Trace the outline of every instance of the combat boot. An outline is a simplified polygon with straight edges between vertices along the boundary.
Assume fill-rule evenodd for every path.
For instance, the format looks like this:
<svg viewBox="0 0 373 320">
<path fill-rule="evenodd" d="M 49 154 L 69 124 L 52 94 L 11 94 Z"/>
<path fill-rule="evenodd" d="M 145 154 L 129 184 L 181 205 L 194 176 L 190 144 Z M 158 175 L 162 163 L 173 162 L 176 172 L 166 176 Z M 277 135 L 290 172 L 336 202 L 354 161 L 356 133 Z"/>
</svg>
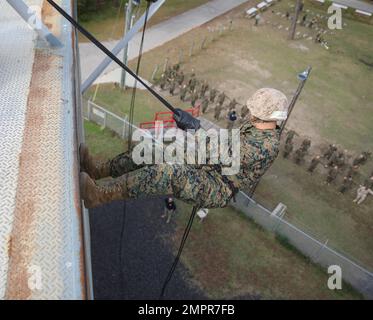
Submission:
<svg viewBox="0 0 373 320">
<path fill-rule="evenodd" d="M 104 163 L 97 160 L 92 157 L 89 153 L 88 147 L 83 143 L 81 143 L 79 149 L 81 171 L 84 171 L 88 173 L 90 177 L 91 177 L 95 180 L 101 179 L 110 176 L 110 163 L 108 162 Z"/>
<path fill-rule="evenodd" d="M 90 209 L 109 202 L 117 200 L 124 200 L 128 199 L 128 190 L 126 185 L 125 176 L 116 179 L 112 179 L 106 182 L 101 183 L 98 186 L 92 178 L 85 172 L 80 172 L 80 188 L 81 196 L 84 201 L 84 204 L 86 208 Z"/>
</svg>

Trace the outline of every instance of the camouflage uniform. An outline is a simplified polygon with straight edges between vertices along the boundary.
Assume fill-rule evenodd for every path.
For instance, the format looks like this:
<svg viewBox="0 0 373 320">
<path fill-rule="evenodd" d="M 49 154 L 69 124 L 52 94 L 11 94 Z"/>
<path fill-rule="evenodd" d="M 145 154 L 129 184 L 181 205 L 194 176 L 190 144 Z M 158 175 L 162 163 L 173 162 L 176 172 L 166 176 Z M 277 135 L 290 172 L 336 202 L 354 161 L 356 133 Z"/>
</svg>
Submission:
<svg viewBox="0 0 373 320">
<path fill-rule="evenodd" d="M 249 113 L 250 113 L 248 108 L 245 104 L 241 109 L 241 117 L 243 121 Z"/>
<path fill-rule="evenodd" d="M 329 145 L 328 149 L 327 149 L 323 155 L 324 158 L 329 159 L 330 159 L 330 158 L 335 151 L 337 151 L 337 147 L 333 144 L 334 145 Z"/>
<path fill-rule="evenodd" d="M 216 97 L 217 91 L 216 89 L 211 89 L 210 92 L 210 102 L 214 102 Z"/>
<path fill-rule="evenodd" d="M 347 177 L 351 177 L 353 178 L 358 172 L 359 168 L 360 167 L 355 165 L 355 166 L 350 165 L 348 168 L 346 175 Z"/>
<path fill-rule="evenodd" d="M 234 99 L 229 103 L 228 108 L 228 110 L 232 110 L 235 109 L 235 108 L 237 104 L 236 100 Z"/>
<path fill-rule="evenodd" d="M 203 83 L 202 83 L 200 91 L 200 98 L 203 98 L 205 96 L 207 89 L 208 91 L 209 85 L 205 82 Z"/>
<path fill-rule="evenodd" d="M 214 114 L 214 118 L 217 120 L 219 120 L 220 115 L 222 108 L 223 107 L 219 105 L 215 107 Z"/>
<path fill-rule="evenodd" d="M 195 90 L 192 94 L 191 99 L 191 104 L 194 108 L 196 103 L 196 102 L 198 98 L 198 94 Z"/>
<path fill-rule="evenodd" d="M 218 102 L 217 105 L 221 107 L 223 104 L 225 100 L 225 95 L 226 94 L 223 93 L 219 94 L 218 98 Z"/>
<path fill-rule="evenodd" d="M 293 144 L 291 141 L 290 143 L 286 143 L 285 146 L 284 150 L 283 155 L 284 158 L 288 158 L 288 157 L 293 150 Z"/>
<path fill-rule="evenodd" d="M 295 132 L 294 130 L 289 130 L 291 131 L 288 131 L 285 143 L 287 144 L 291 142 L 292 142 L 293 138 L 294 138 Z"/>
<path fill-rule="evenodd" d="M 180 90 L 180 99 L 183 101 L 185 101 L 186 96 L 188 89 L 187 85 L 183 85 L 181 89 Z"/>
<path fill-rule="evenodd" d="M 339 189 L 340 194 L 341 193 L 344 193 L 350 189 L 353 183 L 353 181 L 351 177 L 346 177 L 346 175 L 343 179 L 343 182 Z"/>
<path fill-rule="evenodd" d="M 307 170 L 312 173 L 316 168 L 320 162 L 320 158 L 321 157 L 317 156 L 312 159 L 310 164 Z"/>
<path fill-rule="evenodd" d="M 344 167 L 346 162 L 345 160 L 345 156 L 343 152 L 339 152 L 339 154 L 336 160 L 336 163 L 338 167 L 342 168 Z"/>
<path fill-rule="evenodd" d="M 170 85 L 169 92 L 173 97 L 174 93 L 174 92 L 176 88 L 176 80 L 172 80 Z"/>
<path fill-rule="evenodd" d="M 304 150 L 303 150 L 300 148 L 295 151 L 294 159 L 295 163 L 299 165 L 303 161 L 305 154 Z"/>
<path fill-rule="evenodd" d="M 330 184 L 331 182 L 335 180 L 338 174 L 339 170 L 337 166 L 333 167 L 329 170 L 328 175 L 326 179 L 326 183 Z"/>
<path fill-rule="evenodd" d="M 194 74 L 193 73 L 188 83 L 189 88 L 191 92 L 195 90 L 194 89 L 196 88 L 197 83 L 197 79 L 196 79 Z"/>
<path fill-rule="evenodd" d="M 209 105 L 209 101 L 208 98 L 205 97 L 204 100 L 203 100 L 201 105 L 202 113 L 205 113 L 206 112 Z"/>
<path fill-rule="evenodd" d="M 359 155 L 359 156 L 354 159 L 353 164 L 354 165 L 361 165 L 365 164 L 368 159 L 369 155 L 370 157 L 370 152 L 363 152 L 363 153 Z"/>
<path fill-rule="evenodd" d="M 167 83 L 167 79 L 165 74 L 164 72 L 161 76 L 160 81 L 160 87 L 163 91 L 164 90 Z"/>
<path fill-rule="evenodd" d="M 334 151 L 330 157 L 328 162 L 327 165 L 329 166 L 333 166 L 337 164 L 338 159 L 338 155 L 337 151 Z"/>
<path fill-rule="evenodd" d="M 177 82 L 179 85 L 180 86 L 182 85 L 185 79 L 185 76 L 182 70 L 178 75 L 177 78 Z"/>
<path fill-rule="evenodd" d="M 110 161 L 110 175 L 115 178 L 113 183 L 123 184 L 123 189 L 128 190 L 129 197 L 135 199 L 155 195 L 171 195 L 188 203 L 204 208 L 226 207 L 233 196 L 231 182 L 237 189 L 250 190 L 270 166 L 278 154 L 279 148 L 279 130 L 259 130 L 249 124 L 241 126 L 240 139 L 241 144 L 240 155 L 240 170 L 235 176 L 223 176 L 215 166 L 209 166 L 165 164 L 155 165 L 136 165 L 127 153 L 119 155 Z"/>
<path fill-rule="evenodd" d="M 311 145 L 311 140 L 307 139 L 305 139 L 302 141 L 301 148 L 305 153 L 306 153 L 310 147 Z"/>
</svg>

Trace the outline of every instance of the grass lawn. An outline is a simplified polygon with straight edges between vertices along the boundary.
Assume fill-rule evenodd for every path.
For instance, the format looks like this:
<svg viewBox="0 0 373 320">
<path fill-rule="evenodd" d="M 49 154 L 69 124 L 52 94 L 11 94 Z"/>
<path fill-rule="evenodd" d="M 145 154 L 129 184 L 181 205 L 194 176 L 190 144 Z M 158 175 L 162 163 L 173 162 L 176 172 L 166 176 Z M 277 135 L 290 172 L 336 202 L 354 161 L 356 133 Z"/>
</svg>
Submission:
<svg viewBox="0 0 373 320">
<path fill-rule="evenodd" d="M 79 12 L 79 18 L 83 26 L 101 41 L 117 39 L 123 37 L 125 19 L 124 8 L 124 4 L 128 1 L 122 0 L 120 9 L 115 7 L 114 5 L 108 5 L 97 12 L 93 13 L 88 13 Z M 170 0 L 172 1 L 167 1 L 149 21 L 148 26 L 150 27 L 154 25 L 186 11 L 204 4 L 210 0 Z M 145 11 L 146 2 L 142 2 L 142 3 L 135 16 L 140 17 Z M 85 37 L 80 35 L 80 41 L 84 42 L 88 40 Z"/>
<path fill-rule="evenodd" d="M 327 275 L 325 271 L 308 261 L 305 257 L 281 244 L 272 233 L 266 231 L 240 213 L 231 208 L 225 208 L 216 210 L 210 210 L 209 215 L 204 222 L 200 223 L 197 217 L 182 257 L 182 261 L 192 273 L 196 282 L 211 298 L 222 299 L 240 296 L 246 298 L 275 299 L 351 299 L 362 298 L 347 285 L 344 285 L 344 289 L 338 293 L 327 289 Z M 178 245 L 191 211 L 191 207 L 179 201 L 178 208 L 177 223 L 178 227 L 175 236 L 175 250 Z"/>
<path fill-rule="evenodd" d="M 239 296 L 243 298 L 278 299 L 359 299 L 363 298 L 345 283 L 341 291 L 335 292 L 327 289 L 327 275 L 325 271 L 314 265 L 298 253 L 281 244 L 272 234 L 262 229 L 258 225 L 231 208 L 211 210 L 207 219 L 201 224 L 196 219 L 182 257 L 182 262 L 193 273 L 193 279 L 210 298 L 227 298 Z M 107 130 L 101 130 L 99 126 L 85 121 L 85 131 L 86 141 L 92 153 L 103 159 L 107 159 L 123 151 L 123 142 Z M 177 228 L 173 238 L 176 249 L 191 210 L 190 206 L 178 201 Z"/>
<path fill-rule="evenodd" d="M 156 64 L 162 64 L 166 56 L 176 64 L 180 48 L 188 49 L 193 40 L 202 39 L 207 33 L 207 28 L 228 22 L 230 17 L 234 17 L 234 28 L 232 32 L 226 32 L 217 40 L 208 44 L 206 48 L 184 62 L 181 67 L 187 73 L 194 69 L 198 78 L 208 80 L 210 84 L 242 103 L 258 88 L 272 86 L 282 90 L 290 97 L 294 92 L 298 82 L 296 75 L 308 65 L 312 65 L 313 70 L 287 127 L 297 130 L 302 138 L 309 137 L 312 141 L 311 153 L 318 153 L 327 143 L 336 143 L 342 149 L 348 149 L 349 153 L 356 155 L 363 150 L 373 150 L 373 93 L 372 89 L 373 77 L 373 68 L 360 60 L 373 62 L 373 26 L 345 18 L 346 26 L 341 30 L 336 30 L 324 36 L 330 45 L 329 51 L 307 39 L 287 41 L 287 32 L 283 30 L 290 22 L 268 11 L 261 16 L 266 20 L 284 25 L 281 30 L 263 22 L 259 27 L 253 27 L 253 20 L 244 19 L 242 13 L 251 5 L 243 5 L 236 10 L 145 54 L 142 61 L 142 75 L 148 79 Z M 372 233 L 373 229 L 372 198 L 368 198 L 364 204 L 359 207 L 352 203 L 353 194 L 342 196 L 336 192 L 336 186 L 327 186 L 323 184 L 325 176 L 317 173 L 311 179 L 304 168 L 299 169 L 291 162 L 279 159 L 265 177 L 257 190 L 255 197 L 270 208 L 280 202 L 286 203 L 289 211 L 286 217 L 296 224 L 325 240 L 329 238 L 329 245 L 346 254 L 370 270 L 373 268 Z M 271 8 L 277 11 L 286 12 L 289 1 L 282 1 Z M 373 169 L 372 160 L 360 170 L 365 175 Z M 304 27 L 298 27 L 299 32 L 315 36 L 316 32 Z M 320 8 L 311 10 L 324 14 L 327 12 Z M 365 177 L 361 176 L 355 183 L 361 183 Z M 208 112 L 207 117 L 211 119 L 213 112 Z M 131 61 L 132 68 L 136 62 Z"/>
<path fill-rule="evenodd" d="M 132 94 L 132 89 L 128 89 L 123 91 L 110 84 L 101 84 L 98 89 L 95 101 L 97 104 L 111 111 L 120 116 L 130 113 L 129 112 Z M 146 91 L 142 90 L 137 90 L 136 93 L 134 120 L 134 124 L 138 125 L 139 123 L 144 122 L 153 121 L 156 112 L 161 112 L 168 111 L 162 104 Z M 185 109 L 190 108 L 190 103 L 186 102 L 182 103 L 176 95 L 173 97 L 168 97 L 168 100 L 175 106 Z M 92 99 L 96 88 L 95 86 L 88 90 L 85 96 L 86 99 Z"/>
</svg>

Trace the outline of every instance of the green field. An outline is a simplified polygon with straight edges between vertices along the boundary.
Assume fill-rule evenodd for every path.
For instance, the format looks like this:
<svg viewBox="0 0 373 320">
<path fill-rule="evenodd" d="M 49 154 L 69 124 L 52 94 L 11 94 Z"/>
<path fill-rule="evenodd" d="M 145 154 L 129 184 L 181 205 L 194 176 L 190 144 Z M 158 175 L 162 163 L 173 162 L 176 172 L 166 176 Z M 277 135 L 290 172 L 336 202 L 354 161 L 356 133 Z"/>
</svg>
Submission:
<svg viewBox="0 0 373 320">
<path fill-rule="evenodd" d="M 79 12 L 79 18 L 83 26 L 97 38 L 102 41 L 119 39 L 123 36 L 125 19 L 124 10 L 124 5 L 128 0 L 120 0 L 121 6 L 116 8 L 113 4 L 109 4 L 97 11 L 90 13 Z M 148 26 L 150 27 L 172 17 L 180 14 L 186 11 L 199 6 L 209 1 L 207 0 L 190 0 L 186 1 L 182 0 L 170 0 L 172 1 L 167 1 L 149 21 Z M 146 3 L 143 1 L 139 9 L 134 11 L 137 17 L 141 16 L 144 12 Z M 88 40 L 84 36 L 80 36 L 80 41 L 84 42 Z"/>
</svg>

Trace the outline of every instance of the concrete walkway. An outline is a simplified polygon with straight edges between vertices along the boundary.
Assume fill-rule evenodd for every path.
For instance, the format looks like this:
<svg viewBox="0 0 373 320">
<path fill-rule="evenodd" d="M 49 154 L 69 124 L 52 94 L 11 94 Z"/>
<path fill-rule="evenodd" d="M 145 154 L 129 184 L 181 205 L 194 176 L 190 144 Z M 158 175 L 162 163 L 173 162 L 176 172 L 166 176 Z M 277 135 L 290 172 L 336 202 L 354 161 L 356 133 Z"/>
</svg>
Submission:
<svg viewBox="0 0 373 320">
<path fill-rule="evenodd" d="M 369 4 L 369 3 L 357 0 L 335 0 L 334 3 L 344 5 L 354 9 L 356 9 L 370 13 L 372 13 L 373 15 L 373 4 Z"/>
<path fill-rule="evenodd" d="M 212 0 L 206 4 L 190 10 L 175 17 L 171 18 L 148 29 L 145 36 L 144 48 L 143 52 L 149 51 L 168 42 L 193 29 L 219 16 L 248 1 L 246 0 Z M 84 81 L 94 69 L 104 58 L 104 54 L 91 43 L 80 43 L 81 66 L 82 78 Z M 141 35 L 139 32 L 131 41 L 129 47 L 129 59 L 136 58 L 138 54 Z M 105 82 L 118 82 L 120 78 L 120 71 L 117 71 L 110 75 L 105 76 Z M 110 50 L 116 45 L 117 41 L 110 41 L 102 43 Z M 115 63 L 111 63 L 109 67 L 106 69 L 105 74 L 118 68 Z M 122 57 L 122 51 L 117 57 Z"/>
</svg>

